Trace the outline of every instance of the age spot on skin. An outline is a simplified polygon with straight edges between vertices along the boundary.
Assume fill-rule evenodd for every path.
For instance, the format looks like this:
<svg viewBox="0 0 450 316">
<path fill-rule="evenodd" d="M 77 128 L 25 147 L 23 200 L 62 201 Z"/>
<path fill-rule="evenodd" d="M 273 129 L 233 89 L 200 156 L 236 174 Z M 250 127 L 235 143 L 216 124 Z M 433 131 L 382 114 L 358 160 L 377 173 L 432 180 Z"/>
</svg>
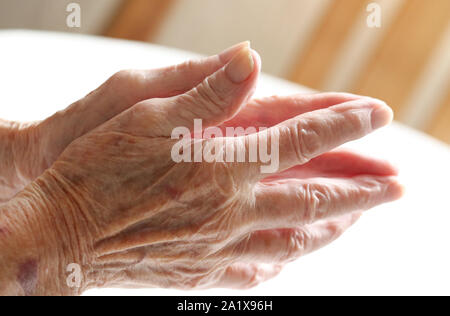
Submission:
<svg viewBox="0 0 450 316">
<path fill-rule="evenodd" d="M 0 227 L 0 237 L 3 235 L 5 235 L 9 233 L 9 230 L 5 227 Z"/>
<path fill-rule="evenodd" d="M 32 296 L 35 291 L 38 279 L 38 265 L 36 260 L 29 260 L 19 266 L 19 271 L 17 277 L 17 279 L 24 292 L 26 296 Z"/>
<path fill-rule="evenodd" d="M 166 191 L 171 199 L 175 200 L 179 198 L 180 194 L 180 191 L 176 189 L 169 186 L 167 188 L 166 186 Z"/>
</svg>

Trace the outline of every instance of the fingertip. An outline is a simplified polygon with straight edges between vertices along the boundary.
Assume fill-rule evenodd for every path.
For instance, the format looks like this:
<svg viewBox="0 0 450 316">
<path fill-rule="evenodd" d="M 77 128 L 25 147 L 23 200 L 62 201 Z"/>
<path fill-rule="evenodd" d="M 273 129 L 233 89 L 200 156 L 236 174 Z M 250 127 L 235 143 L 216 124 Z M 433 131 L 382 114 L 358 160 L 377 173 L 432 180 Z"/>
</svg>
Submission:
<svg viewBox="0 0 450 316">
<path fill-rule="evenodd" d="M 235 84 L 239 84 L 247 80 L 253 72 L 255 67 L 255 64 L 252 52 L 248 47 L 242 47 L 239 51 L 227 65 L 225 68 L 225 72 L 229 79 Z"/>
<path fill-rule="evenodd" d="M 385 161 L 385 163 L 388 170 L 389 168 L 390 174 L 390 175 L 397 176 L 399 175 L 400 169 L 399 167 L 391 162 Z"/>
<path fill-rule="evenodd" d="M 390 196 L 392 200 L 393 201 L 397 200 L 403 197 L 406 189 L 404 185 L 396 180 L 396 181 L 391 183 L 389 186 Z"/>
<path fill-rule="evenodd" d="M 250 47 L 250 51 L 255 65 L 256 70 L 257 68 L 259 72 L 260 71 L 262 62 L 261 59 L 261 57 L 257 51 L 251 48 Z"/>
<path fill-rule="evenodd" d="M 367 161 L 373 163 L 374 166 L 376 166 L 376 170 L 373 170 L 379 173 L 379 175 L 388 176 L 398 176 L 399 172 L 399 167 L 391 162 L 385 159 L 381 159 L 372 157 L 367 157 Z"/>
<path fill-rule="evenodd" d="M 383 184 L 385 188 L 384 193 L 384 197 L 386 202 L 390 202 L 395 201 L 399 199 L 404 195 L 405 191 L 405 186 L 401 183 L 398 181 L 398 177 L 394 176 L 388 176 L 380 179 L 378 181 Z"/>
<path fill-rule="evenodd" d="M 393 111 L 385 102 L 375 99 L 371 100 L 375 101 L 375 105 L 371 113 L 371 125 L 373 130 L 378 129 L 391 123 L 394 116 Z"/>
<path fill-rule="evenodd" d="M 234 45 L 226 49 L 217 55 L 219 58 L 223 63 L 227 63 L 240 51 L 245 48 L 250 48 L 250 41 L 245 41 Z"/>
<path fill-rule="evenodd" d="M 389 176 L 363 176 L 354 178 L 364 190 L 360 193 L 368 192 L 372 192 L 369 194 L 373 194 L 373 199 L 374 205 L 370 206 L 372 207 L 379 204 L 391 202 L 395 201 L 399 199 L 404 195 L 405 189 L 404 185 L 400 183 L 397 176 Z"/>
</svg>

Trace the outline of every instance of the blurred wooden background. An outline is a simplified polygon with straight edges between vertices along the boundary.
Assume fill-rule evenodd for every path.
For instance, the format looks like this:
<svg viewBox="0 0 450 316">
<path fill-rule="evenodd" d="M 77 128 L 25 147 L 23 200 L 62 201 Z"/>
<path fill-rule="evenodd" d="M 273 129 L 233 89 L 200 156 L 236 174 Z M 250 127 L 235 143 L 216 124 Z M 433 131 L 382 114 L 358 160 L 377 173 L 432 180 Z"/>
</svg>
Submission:
<svg viewBox="0 0 450 316">
<path fill-rule="evenodd" d="M 334 91 L 346 91 L 382 98 L 395 110 L 396 119 L 450 143 L 450 0 L 380 0 L 374 1 L 354 0 L 110 0 L 94 1 L 76 1 L 82 6 L 84 27 L 79 32 L 151 42 L 206 54 L 213 54 L 234 43 L 248 39 L 263 57 L 263 71 L 319 90 Z M 370 28 L 367 24 L 367 17 L 372 13 L 367 11 L 367 6 L 375 2 L 381 9 L 381 28 Z M 27 27 L 73 31 L 56 21 L 53 26 L 36 24 Z M 0 15 L 7 2 L 11 5 L 26 0 L 0 0 Z M 60 6 L 73 1 L 57 0 L 40 0 L 50 6 L 52 1 Z M 7 26 L 0 19 L 0 28 Z"/>
</svg>

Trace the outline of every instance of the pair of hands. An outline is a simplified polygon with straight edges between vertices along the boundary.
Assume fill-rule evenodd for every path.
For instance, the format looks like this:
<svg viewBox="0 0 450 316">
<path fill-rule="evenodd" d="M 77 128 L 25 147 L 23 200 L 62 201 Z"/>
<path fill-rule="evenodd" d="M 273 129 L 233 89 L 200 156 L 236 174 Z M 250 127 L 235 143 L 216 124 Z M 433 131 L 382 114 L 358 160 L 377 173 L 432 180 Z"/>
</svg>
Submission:
<svg viewBox="0 0 450 316">
<path fill-rule="evenodd" d="M 397 171 L 387 162 L 345 151 L 330 151 L 339 145 L 361 137 L 389 123 L 393 113 L 383 102 L 371 98 L 339 93 L 306 94 L 251 100 L 260 70 L 260 57 L 243 42 L 218 55 L 167 68 L 147 71 L 121 71 L 80 101 L 42 122 L 4 129 L 10 154 L 5 153 L 1 196 L 7 203 L 2 206 L 0 218 L 0 248 L 7 250 L 0 257 L 4 270 L 0 277 L 9 286 L 0 290 L 26 294 L 79 294 L 91 287 L 171 287 L 183 289 L 217 287 L 247 288 L 275 276 L 284 264 L 333 241 L 358 219 L 361 211 L 401 197 L 402 189 L 395 176 Z M 270 175 L 260 173 L 261 163 L 189 162 L 174 163 L 170 152 L 176 141 L 170 138 L 173 129 L 180 126 L 192 127 L 196 118 L 203 119 L 203 127 L 269 127 L 268 133 L 279 138 L 280 158 L 279 172 Z M 66 285 L 67 265 L 75 263 L 81 267 L 82 281 L 77 289 Z M 261 132 L 234 138 L 225 145 L 237 150 L 262 137 Z M 203 143 L 215 143 L 218 139 L 202 139 Z M 13 249 L 24 249 L 20 255 Z"/>
</svg>

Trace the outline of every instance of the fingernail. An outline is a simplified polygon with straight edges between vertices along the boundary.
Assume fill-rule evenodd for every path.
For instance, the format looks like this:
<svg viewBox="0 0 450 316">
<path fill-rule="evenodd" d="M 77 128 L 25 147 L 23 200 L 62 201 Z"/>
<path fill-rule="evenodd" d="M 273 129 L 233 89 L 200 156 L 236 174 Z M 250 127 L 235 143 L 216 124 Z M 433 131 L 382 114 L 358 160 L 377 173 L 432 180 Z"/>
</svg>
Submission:
<svg viewBox="0 0 450 316">
<path fill-rule="evenodd" d="M 385 192 L 385 196 L 386 202 L 396 201 L 397 200 L 404 196 L 405 192 L 405 186 L 396 180 L 395 180 L 390 183 L 387 184 L 387 187 Z"/>
<path fill-rule="evenodd" d="M 236 54 L 239 51 L 245 47 L 250 48 L 250 43 L 249 41 L 245 41 L 240 43 L 239 43 L 228 48 L 222 52 L 218 54 L 218 55 L 222 62 L 226 63 L 230 61 Z"/>
<path fill-rule="evenodd" d="M 241 49 L 225 68 L 225 72 L 228 76 L 231 81 L 237 84 L 242 82 L 246 80 L 250 76 L 254 69 L 254 63 L 252 55 L 250 49 L 247 47 L 243 47 L 245 48 Z"/>
<path fill-rule="evenodd" d="M 392 121 L 393 117 L 393 112 L 391 108 L 385 104 L 384 103 L 380 103 L 372 110 L 371 115 L 371 123 L 372 127 L 374 130 L 382 127 L 388 124 Z"/>
</svg>

